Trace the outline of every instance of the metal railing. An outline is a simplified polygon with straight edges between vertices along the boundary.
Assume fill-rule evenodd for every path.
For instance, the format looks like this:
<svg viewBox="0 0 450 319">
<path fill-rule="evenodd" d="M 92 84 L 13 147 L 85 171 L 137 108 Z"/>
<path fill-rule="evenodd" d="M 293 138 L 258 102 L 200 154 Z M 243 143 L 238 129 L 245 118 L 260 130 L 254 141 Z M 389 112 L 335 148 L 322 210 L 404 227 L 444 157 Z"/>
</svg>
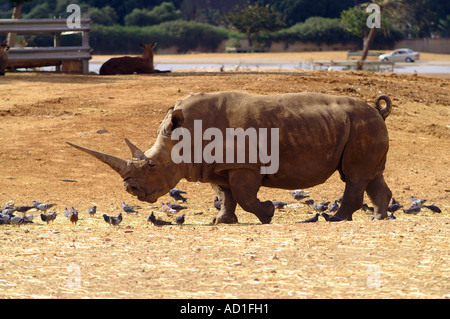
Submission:
<svg viewBox="0 0 450 319">
<path fill-rule="evenodd" d="M 30 65 L 32 67 L 54 65 L 56 66 L 56 71 L 60 71 L 60 67 L 63 61 L 81 61 L 81 72 L 86 75 L 89 71 L 89 66 L 88 62 L 91 58 L 91 49 L 89 45 L 90 19 L 86 18 L 80 19 L 80 24 L 76 27 L 69 27 L 66 19 L 57 18 L 59 19 L 0 19 L 0 34 L 15 33 L 21 35 L 30 35 L 53 34 L 54 38 L 54 47 L 14 47 L 10 49 L 8 66 L 13 66 L 13 67 Z M 78 33 L 82 32 L 82 42 L 81 46 L 60 46 L 61 36 L 67 34 Z"/>
</svg>

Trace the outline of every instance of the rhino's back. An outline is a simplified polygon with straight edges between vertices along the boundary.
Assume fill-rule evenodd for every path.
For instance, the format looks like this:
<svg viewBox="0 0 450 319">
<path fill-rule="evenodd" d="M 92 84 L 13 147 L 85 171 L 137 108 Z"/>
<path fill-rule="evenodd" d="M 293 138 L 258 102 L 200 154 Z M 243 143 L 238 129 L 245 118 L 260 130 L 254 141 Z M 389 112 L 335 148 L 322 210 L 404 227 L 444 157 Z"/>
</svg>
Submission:
<svg viewBox="0 0 450 319">
<path fill-rule="evenodd" d="M 226 128 L 257 128 L 278 129 L 279 133 L 278 145 L 273 146 L 279 148 L 279 168 L 277 173 L 265 176 L 262 182 L 263 186 L 286 188 L 309 187 L 322 183 L 338 169 L 346 143 L 352 135 L 357 136 L 363 133 L 376 138 L 380 137 L 386 139 L 387 131 L 383 120 L 378 111 L 359 99 L 314 93 L 296 93 L 269 95 L 253 95 L 237 92 L 219 92 L 221 93 L 194 94 L 175 107 L 182 108 L 185 118 L 184 126 L 190 127 L 194 119 L 203 119 L 203 129 L 213 127 L 220 128 L 224 133 Z M 269 136 L 267 150 L 272 148 Z"/>
</svg>

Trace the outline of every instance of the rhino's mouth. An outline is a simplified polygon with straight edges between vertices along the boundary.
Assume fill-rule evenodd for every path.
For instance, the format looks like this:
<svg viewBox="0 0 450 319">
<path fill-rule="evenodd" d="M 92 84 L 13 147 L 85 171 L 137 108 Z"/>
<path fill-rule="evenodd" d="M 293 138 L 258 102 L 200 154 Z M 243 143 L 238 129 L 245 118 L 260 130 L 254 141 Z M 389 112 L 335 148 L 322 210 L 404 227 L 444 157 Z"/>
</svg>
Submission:
<svg viewBox="0 0 450 319">
<path fill-rule="evenodd" d="M 159 197 L 159 196 L 156 195 L 157 191 L 156 190 L 148 194 L 145 188 L 142 188 L 136 181 L 131 178 L 127 178 L 122 182 L 124 182 L 124 186 L 127 192 L 134 196 L 135 196 L 141 201 L 152 203 L 156 202 Z"/>
</svg>

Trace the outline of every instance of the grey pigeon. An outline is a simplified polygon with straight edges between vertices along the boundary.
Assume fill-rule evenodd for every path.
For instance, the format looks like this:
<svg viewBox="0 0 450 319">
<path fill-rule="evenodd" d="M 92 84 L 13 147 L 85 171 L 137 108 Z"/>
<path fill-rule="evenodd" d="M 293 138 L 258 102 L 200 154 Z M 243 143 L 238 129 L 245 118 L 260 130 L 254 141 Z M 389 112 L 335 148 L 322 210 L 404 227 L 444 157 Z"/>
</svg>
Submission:
<svg viewBox="0 0 450 319">
<path fill-rule="evenodd" d="M 280 201 L 274 201 L 272 202 L 274 206 L 276 209 L 280 209 L 284 208 L 287 204 L 287 203 Z"/>
<path fill-rule="evenodd" d="M 48 214 L 42 214 L 42 213 L 40 214 L 42 221 L 47 222 L 48 225 L 52 220 L 53 222 L 55 218 L 56 220 L 57 213 L 55 212 Z"/>
<path fill-rule="evenodd" d="M 422 207 L 422 206 L 426 201 L 427 200 L 423 200 L 416 198 L 415 197 L 411 195 L 410 198 L 411 202 L 414 207 L 414 205 L 417 206 Z"/>
<path fill-rule="evenodd" d="M 13 224 L 19 225 L 27 223 L 33 223 L 33 222 L 26 219 L 22 217 L 18 216 L 15 216 L 10 219 L 10 223 Z"/>
<path fill-rule="evenodd" d="M 8 214 L 0 214 L 0 225 L 7 224 L 11 223 L 10 222 L 11 216 Z"/>
<path fill-rule="evenodd" d="M 390 212 L 392 213 L 386 218 L 389 220 L 394 220 L 397 218 L 394 216 L 394 212 Z"/>
<path fill-rule="evenodd" d="M 137 213 L 139 212 L 135 210 L 124 202 L 122 202 L 122 208 L 124 212 L 129 213 Z"/>
<path fill-rule="evenodd" d="M 404 207 L 397 201 L 393 198 L 392 199 L 391 205 L 388 206 L 388 212 L 389 212 L 393 213 L 397 211 L 399 209 Z"/>
<path fill-rule="evenodd" d="M 180 225 L 184 224 L 185 220 L 185 214 L 181 214 L 183 215 L 177 216 L 175 220 L 176 224 Z"/>
<path fill-rule="evenodd" d="M 320 213 L 316 213 L 315 216 L 312 217 L 303 221 L 299 222 L 300 223 L 308 223 L 317 222 L 320 215 Z"/>
<path fill-rule="evenodd" d="M 214 202 L 214 206 L 216 209 L 220 211 L 221 209 L 221 204 L 219 198 L 218 200 L 218 196 L 216 196 Z"/>
<path fill-rule="evenodd" d="M 369 206 L 367 203 L 363 203 L 362 206 L 363 211 L 365 212 L 370 211 L 370 212 L 374 212 L 374 207 Z"/>
<path fill-rule="evenodd" d="M 405 210 L 405 208 L 403 211 L 404 213 L 417 215 L 420 211 L 421 210 L 421 206 L 415 205 L 413 204 L 411 207 Z"/>
<path fill-rule="evenodd" d="M 105 214 L 103 214 L 104 221 L 111 225 L 114 226 L 119 226 L 119 225 L 122 221 L 122 213 L 120 213 L 116 216 L 109 216 Z"/>
<path fill-rule="evenodd" d="M 440 213 L 442 212 L 440 208 L 433 203 L 432 205 L 423 205 L 423 207 L 425 207 L 434 212 L 435 213 Z"/>
<path fill-rule="evenodd" d="M 153 225 L 157 226 L 172 225 L 172 223 L 168 221 L 163 221 L 165 220 L 157 219 L 154 215 L 152 210 L 151 213 L 147 218 L 147 222 L 151 222 Z"/>
<path fill-rule="evenodd" d="M 35 201 L 33 201 L 33 207 L 37 209 L 38 210 L 43 211 L 44 213 L 49 209 L 55 206 L 57 204 L 51 204 L 39 203 Z"/>
<path fill-rule="evenodd" d="M 186 192 L 175 188 L 169 191 L 169 196 L 170 196 L 176 200 L 176 201 L 181 200 L 183 203 L 186 202 L 186 198 L 181 195 L 182 194 L 186 194 Z"/>
<path fill-rule="evenodd" d="M 180 204 L 172 204 L 169 202 L 167 202 L 166 205 L 170 207 L 172 209 L 178 212 L 181 210 L 186 209 L 187 209 L 187 207 L 179 205 Z"/>
<path fill-rule="evenodd" d="M 15 211 L 24 213 L 31 209 L 36 208 L 32 206 L 17 206 L 19 207 L 15 207 Z"/>
<path fill-rule="evenodd" d="M 16 207 L 11 206 L 7 206 L 5 205 L 1 212 L 3 214 L 7 214 L 11 216 L 16 210 Z"/>
<path fill-rule="evenodd" d="M 324 202 L 317 204 L 310 205 L 308 206 L 312 208 L 316 211 L 319 212 L 323 212 L 327 210 L 328 209 L 328 205 L 330 204 L 329 200 L 328 202 Z"/>
<path fill-rule="evenodd" d="M 328 209 L 331 212 L 336 212 L 339 208 L 338 200 L 335 200 L 334 203 L 331 204 Z"/>
<path fill-rule="evenodd" d="M 72 211 L 68 210 L 65 206 L 64 209 L 65 209 L 64 216 L 68 218 L 69 218 L 72 213 Z"/>
<path fill-rule="evenodd" d="M 306 191 L 300 189 L 294 190 L 291 194 L 295 200 L 301 200 L 305 198 L 309 197 L 309 195 L 306 195 L 310 193 L 310 191 Z"/>
<path fill-rule="evenodd" d="M 96 212 L 97 206 L 91 206 L 93 207 L 88 208 L 88 212 L 90 216 L 94 216 Z"/>
<path fill-rule="evenodd" d="M 327 214 L 328 213 L 322 213 L 322 217 L 324 217 L 326 221 L 331 222 L 335 222 L 342 221 L 344 220 L 336 216 Z"/>
</svg>

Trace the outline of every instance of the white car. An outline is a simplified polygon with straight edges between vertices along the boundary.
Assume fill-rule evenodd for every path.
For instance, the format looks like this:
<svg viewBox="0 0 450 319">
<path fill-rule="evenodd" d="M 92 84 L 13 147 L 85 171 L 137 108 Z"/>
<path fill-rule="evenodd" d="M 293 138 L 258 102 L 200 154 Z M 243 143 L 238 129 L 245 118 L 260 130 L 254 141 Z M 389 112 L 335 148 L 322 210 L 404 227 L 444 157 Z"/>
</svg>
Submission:
<svg viewBox="0 0 450 319">
<path fill-rule="evenodd" d="M 379 56 L 379 60 L 382 61 L 403 62 L 413 62 L 417 60 L 419 60 L 419 53 L 407 48 L 400 48 L 402 49 L 397 49 L 387 54 L 383 54 Z"/>
</svg>

